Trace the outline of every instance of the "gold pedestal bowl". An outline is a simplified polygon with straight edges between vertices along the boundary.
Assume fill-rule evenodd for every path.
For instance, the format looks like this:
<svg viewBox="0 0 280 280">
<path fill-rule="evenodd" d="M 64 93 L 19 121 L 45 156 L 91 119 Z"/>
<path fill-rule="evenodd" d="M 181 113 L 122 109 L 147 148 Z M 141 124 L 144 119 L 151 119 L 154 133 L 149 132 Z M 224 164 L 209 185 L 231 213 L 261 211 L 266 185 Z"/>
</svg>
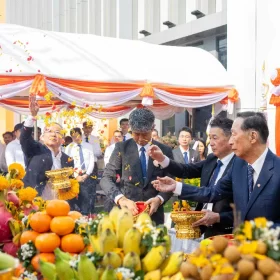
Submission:
<svg viewBox="0 0 280 280">
<path fill-rule="evenodd" d="M 55 170 L 46 171 L 45 173 L 48 178 L 49 178 L 49 182 L 52 184 L 52 188 L 55 190 L 70 188 L 71 187 L 71 183 L 69 178 L 73 173 L 74 171 L 72 167 L 66 167 L 68 168 L 64 168 Z"/>
<path fill-rule="evenodd" d="M 192 225 L 195 222 L 204 217 L 205 213 L 206 212 L 198 211 L 174 211 L 172 212 L 171 213 L 171 218 L 175 225 L 176 234 L 176 238 L 181 239 L 196 239 L 201 237 L 201 235 L 200 228 L 198 227 L 193 228 Z"/>
</svg>

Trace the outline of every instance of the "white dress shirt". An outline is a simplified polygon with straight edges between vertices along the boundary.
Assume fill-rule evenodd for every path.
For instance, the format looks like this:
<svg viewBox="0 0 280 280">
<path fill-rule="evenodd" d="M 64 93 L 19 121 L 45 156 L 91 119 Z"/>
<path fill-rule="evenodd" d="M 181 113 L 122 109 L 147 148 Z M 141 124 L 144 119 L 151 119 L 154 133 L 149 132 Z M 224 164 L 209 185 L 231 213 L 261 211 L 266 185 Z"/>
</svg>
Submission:
<svg viewBox="0 0 280 280">
<path fill-rule="evenodd" d="M 88 142 L 86 141 L 86 137 L 83 133 L 82 138 L 82 140 L 83 142 L 91 144 L 93 149 L 94 156 L 94 160 L 96 163 L 98 156 L 99 158 L 102 154 L 101 148 L 100 146 L 100 142 L 99 138 L 93 135 L 89 135 L 88 138 Z"/>
<path fill-rule="evenodd" d="M 110 159 L 112 153 L 115 147 L 115 143 L 111 145 L 106 148 L 104 155 L 104 162 L 105 166 L 106 166 Z"/>
<path fill-rule="evenodd" d="M 18 163 L 22 165 L 25 168 L 24 154 L 23 153 L 21 145 L 19 139 L 15 139 L 8 144 L 5 151 L 5 155 L 7 166 L 8 166 L 13 163 Z"/>
<path fill-rule="evenodd" d="M 80 148 L 77 143 L 72 142 L 68 145 L 65 150 L 65 153 L 71 157 L 74 161 L 74 168 L 78 171 L 74 173 L 74 176 L 78 176 L 80 171 L 82 171 L 82 173 L 86 173 L 87 175 L 91 175 L 93 171 L 94 167 L 94 157 L 92 145 L 90 143 L 82 142 L 80 143 L 82 150 L 84 159 L 85 169 L 86 170 L 82 170 L 82 164 L 83 164 L 80 160 Z"/>
</svg>

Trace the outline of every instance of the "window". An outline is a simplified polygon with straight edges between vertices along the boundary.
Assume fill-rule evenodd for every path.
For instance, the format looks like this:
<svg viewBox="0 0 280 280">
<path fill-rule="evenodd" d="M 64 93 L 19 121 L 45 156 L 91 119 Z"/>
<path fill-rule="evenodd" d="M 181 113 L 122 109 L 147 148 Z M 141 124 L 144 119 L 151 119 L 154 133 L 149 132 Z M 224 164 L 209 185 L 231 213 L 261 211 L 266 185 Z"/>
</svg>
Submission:
<svg viewBox="0 0 280 280">
<path fill-rule="evenodd" d="M 226 70 L 227 68 L 227 38 L 226 36 L 222 36 L 217 38 L 217 45 L 218 59 L 222 64 L 225 68 Z"/>
</svg>

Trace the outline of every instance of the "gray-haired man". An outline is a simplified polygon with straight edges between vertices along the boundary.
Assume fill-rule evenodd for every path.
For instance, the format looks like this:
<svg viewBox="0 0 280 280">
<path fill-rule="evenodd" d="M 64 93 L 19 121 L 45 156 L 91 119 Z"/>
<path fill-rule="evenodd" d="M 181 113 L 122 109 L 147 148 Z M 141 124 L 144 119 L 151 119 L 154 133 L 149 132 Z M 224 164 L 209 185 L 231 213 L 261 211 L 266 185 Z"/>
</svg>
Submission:
<svg viewBox="0 0 280 280">
<path fill-rule="evenodd" d="M 155 116 L 149 109 L 143 108 L 133 110 L 129 117 L 129 124 L 131 128 L 133 138 L 126 141 L 117 143 L 104 172 L 103 177 L 100 184 L 106 195 L 118 205 L 121 207 L 128 207 L 134 215 L 139 213 L 135 201 L 146 201 L 150 206 L 150 214 L 152 219 L 158 224 L 164 223 L 164 213 L 162 205 L 172 196 L 172 193 L 162 193 L 157 191 L 152 187 L 151 182 L 158 177 L 166 176 L 166 172 L 162 169 L 148 156 L 147 151 L 151 144 L 155 144 L 160 147 L 164 154 L 168 157 L 173 157 L 171 148 L 153 140 L 151 136 L 154 125 Z M 120 176 L 121 179 L 120 187 L 117 187 L 116 180 Z"/>
</svg>

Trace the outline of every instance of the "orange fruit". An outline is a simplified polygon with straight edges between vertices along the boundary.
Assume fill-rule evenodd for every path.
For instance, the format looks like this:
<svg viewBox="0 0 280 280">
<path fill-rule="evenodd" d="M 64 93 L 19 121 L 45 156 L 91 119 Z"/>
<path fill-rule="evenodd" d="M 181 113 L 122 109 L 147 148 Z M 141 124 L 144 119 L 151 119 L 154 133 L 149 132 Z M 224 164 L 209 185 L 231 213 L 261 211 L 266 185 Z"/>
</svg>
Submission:
<svg viewBox="0 0 280 280">
<path fill-rule="evenodd" d="M 35 241 L 35 247 L 42 253 L 50 253 L 60 246 L 60 237 L 55 233 L 43 233 L 38 236 Z"/>
<path fill-rule="evenodd" d="M 75 228 L 75 224 L 74 220 L 70 217 L 66 216 L 61 216 L 59 217 L 54 217 L 51 222 L 50 225 L 50 227 L 51 231 L 59 235 L 66 235 L 73 232 L 74 228 Z"/>
<path fill-rule="evenodd" d="M 70 211 L 70 207 L 69 203 L 63 200 L 62 200 L 54 199 L 56 200 L 51 200 L 47 201 L 46 206 L 46 211 L 49 215 L 54 217 L 59 216 L 67 216 Z"/>
<path fill-rule="evenodd" d="M 28 230 L 23 232 L 20 238 L 20 244 L 22 245 L 30 241 L 32 241 L 34 244 L 36 238 L 40 233 L 30 230 Z"/>
<path fill-rule="evenodd" d="M 30 225 L 33 230 L 39 233 L 41 233 L 49 231 L 50 227 L 50 223 L 52 218 L 47 214 L 41 212 L 37 212 L 31 216 L 30 221 Z"/>
<path fill-rule="evenodd" d="M 52 263 L 55 263 L 55 255 L 52 253 L 41 253 L 36 255 L 32 258 L 31 263 L 31 264 L 36 271 L 40 271 L 40 265 L 39 261 L 42 260 Z"/>
<path fill-rule="evenodd" d="M 70 211 L 68 214 L 69 218 L 70 216 L 74 221 L 80 218 L 81 216 L 82 218 L 82 214 L 80 212 L 76 211 Z"/>
<path fill-rule="evenodd" d="M 78 253 L 82 252 L 85 246 L 83 239 L 80 235 L 76 234 L 70 234 L 63 236 L 61 239 L 61 249 L 65 252 L 74 253 Z"/>
</svg>

